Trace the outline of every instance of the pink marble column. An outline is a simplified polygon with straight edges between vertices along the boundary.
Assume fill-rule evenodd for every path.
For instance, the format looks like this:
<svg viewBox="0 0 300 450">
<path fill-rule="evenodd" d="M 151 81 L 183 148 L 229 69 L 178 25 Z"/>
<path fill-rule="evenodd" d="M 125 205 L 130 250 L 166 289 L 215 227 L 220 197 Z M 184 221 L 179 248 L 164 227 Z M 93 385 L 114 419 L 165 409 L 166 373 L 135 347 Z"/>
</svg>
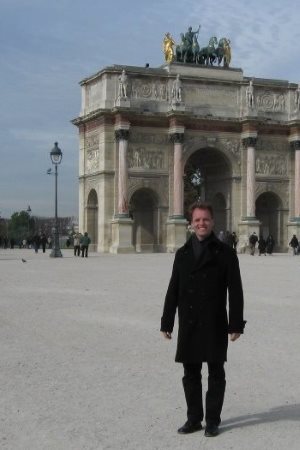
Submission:
<svg viewBox="0 0 300 450">
<path fill-rule="evenodd" d="M 120 129 L 115 131 L 115 136 L 117 141 L 119 145 L 119 155 L 118 178 L 118 216 L 128 216 L 128 180 L 127 157 L 128 142 L 129 134 L 129 130 L 124 129 Z"/>
<path fill-rule="evenodd" d="M 251 137 L 243 139 L 243 143 L 247 150 L 247 181 L 246 185 L 247 193 L 247 208 L 246 210 L 247 218 L 255 218 L 255 147 L 257 138 Z"/>
<path fill-rule="evenodd" d="M 294 193 L 295 207 L 294 206 L 295 212 L 295 217 L 299 218 L 300 216 L 300 141 L 296 140 L 291 142 L 291 146 L 292 148 L 295 152 L 295 189 Z"/>
<path fill-rule="evenodd" d="M 174 164 L 173 171 L 174 169 L 173 176 L 174 180 L 173 189 L 173 216 L 182 217 L 184 212 L 183 209 L 184 197 L 183 173 L 182 158 L 183 145 L 184 133 L 174 133 L 169 136 L 171 141 L 174 145 Z"/>
</svg>

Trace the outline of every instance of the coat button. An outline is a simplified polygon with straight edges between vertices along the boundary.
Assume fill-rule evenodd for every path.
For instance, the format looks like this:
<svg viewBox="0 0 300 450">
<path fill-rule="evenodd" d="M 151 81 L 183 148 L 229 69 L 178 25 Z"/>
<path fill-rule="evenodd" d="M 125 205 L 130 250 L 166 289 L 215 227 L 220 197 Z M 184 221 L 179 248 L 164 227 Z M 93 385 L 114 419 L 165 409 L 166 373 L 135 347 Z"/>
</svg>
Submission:
<svg viewBox="0 0 300 450">
<path fill-rule="evenodd" d="M 192 288 L 188 289 L 188 293 L 192 293 L 191 294 L 195 292 L 194 289 L 190 289 Z"/>
<path fill-rule="evenodd" d="M 193 309 L 193 306 L 191 305 L 188 306 L 190 307 L 188 308 Z"/>
<path fill-rule="evenodd" d="M 192 281 L 194 279 L 194 275 L 190 275 L 189 279 L 190 278 Z"/>
</svg>

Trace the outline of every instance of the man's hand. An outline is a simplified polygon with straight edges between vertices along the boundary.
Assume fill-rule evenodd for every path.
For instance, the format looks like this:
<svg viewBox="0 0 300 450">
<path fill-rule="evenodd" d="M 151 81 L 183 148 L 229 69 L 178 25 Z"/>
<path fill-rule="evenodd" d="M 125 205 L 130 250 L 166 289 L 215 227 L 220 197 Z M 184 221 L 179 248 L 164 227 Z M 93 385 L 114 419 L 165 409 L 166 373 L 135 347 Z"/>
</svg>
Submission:
<svg viewBox="0 0 300 450">
<path fill-rule="evenodd" d="M 234 342 L 235 341 L 240 337 L 240 333 L 231 333 L 230 336 L 230 341 Z"/>
<path fill-rule="evenodd" d="M 172 333 L 170 332 L 162 332 L 162 333 L 165 338 L 170 340 L 171 338 L 172 340 Z"/>
</svg>

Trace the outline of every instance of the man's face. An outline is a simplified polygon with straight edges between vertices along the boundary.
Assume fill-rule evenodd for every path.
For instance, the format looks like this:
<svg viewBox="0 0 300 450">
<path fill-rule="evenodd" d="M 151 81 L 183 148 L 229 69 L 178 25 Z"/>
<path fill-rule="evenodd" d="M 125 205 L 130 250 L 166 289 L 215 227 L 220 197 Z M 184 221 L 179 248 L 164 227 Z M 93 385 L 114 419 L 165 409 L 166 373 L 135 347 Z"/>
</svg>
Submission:
<svg viewBox="0 0 300 450">
<path fill-rule="evenodd" d="M 196 208 L 193 212 L 192 218 L 191 225 L 197 236 L 199 240 L 203 240 L 211 234 L 214 224 L 213 218 L 211 216 L 210 212 L 207 210 Z"/>
</svg>

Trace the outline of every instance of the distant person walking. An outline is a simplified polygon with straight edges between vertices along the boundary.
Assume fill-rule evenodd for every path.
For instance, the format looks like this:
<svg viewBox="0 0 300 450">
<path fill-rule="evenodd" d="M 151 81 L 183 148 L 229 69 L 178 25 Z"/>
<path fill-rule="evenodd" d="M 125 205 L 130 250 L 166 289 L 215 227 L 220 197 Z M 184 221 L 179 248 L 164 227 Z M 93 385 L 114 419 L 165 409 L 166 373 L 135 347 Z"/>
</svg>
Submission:
<svg viewBox="0 0 300 450">
<path fill-rule="evenodd" d="M 44 232 L 41 236 L 41 240 L 42 250 L 44 254 L 46 250 L 47 241 L 47 238 Z"/>
<path fill-rule="evenodd" d="M 237 247 L 238 241 L 239 241 L 237 236 L 236 233 L 237 232 L 232 232 L 232 242 L 234 250 L 237 251 Z"/>
<path fill-rule="evenodd" d="M 41 240 L 39 235 L 37 233 L 33 238 L 33 242 L 35 253 L 39 253 L 38 252 L 40 246 Z"/>
<path fill-rule="evenodd" d="M 295 234 L 294 234 L 289 244 L 289 246 L 291 246 L 293 250 L 293 255 L 297 255 L 298 248 L 299 246 L 299 242 Z"/>
<path fill-rule="evenodd" d="M 271 234 L 267 237 L 266 242 L 266 249 L 268 254 L 271 255 L 272 255 L 275 243 L 275 241 L 272 235 Z"/>
<path fill-rule="evenodd" d="M 255 252 L 256 243 L 258 242 L 258 238 L 255 231 L 250 235 L 249 239 L 250 253 L 250 255 L 254 256 Z"/>
<path fill-rule="evenodd" d="M 260 254 L 264 254 L 266 257 L 266 242 L 262 235 L 260 235 L 258 242 L 259 257 L 260 256 L 262 255 Z"/>
<path fill-rule="evenodd" d="M 81 256 L 84 257 L 88 257 L 88 248 L 91 241 L 90 237 L 89 237 L 87 232 L 85 232 L 81 239 Z"/>
<path fill-rule="evenodd" d="M 80 242 L 82 235 L 80 233 L 76 233 L 73 238 L 74 252 L 74 256 L 80 256 Z"/>
</svg>

